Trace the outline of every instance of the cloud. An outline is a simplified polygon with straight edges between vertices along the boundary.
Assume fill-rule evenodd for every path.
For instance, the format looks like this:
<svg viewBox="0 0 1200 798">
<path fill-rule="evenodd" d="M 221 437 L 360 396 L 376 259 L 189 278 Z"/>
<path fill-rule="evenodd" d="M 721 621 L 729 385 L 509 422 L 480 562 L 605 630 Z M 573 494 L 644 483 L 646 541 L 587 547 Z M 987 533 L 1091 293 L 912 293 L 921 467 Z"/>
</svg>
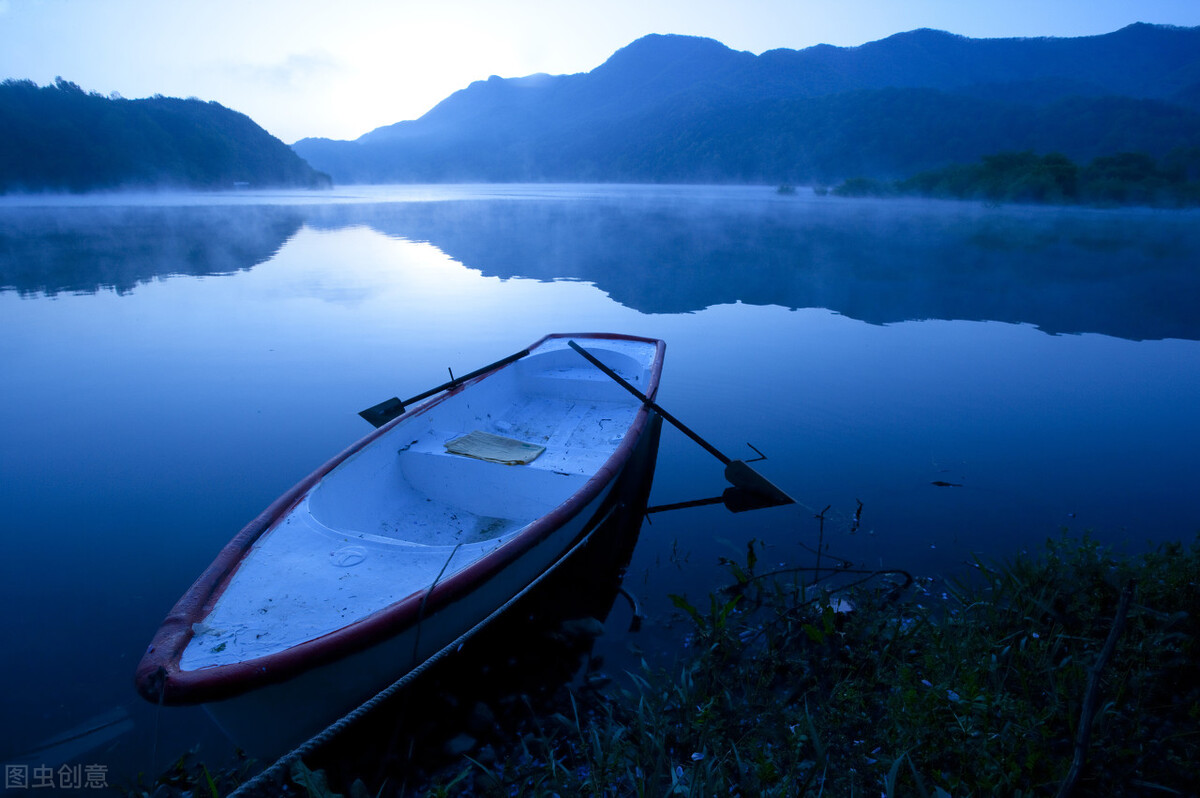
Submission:
<svg viewBox="0 0 1200 798">
<path fill-rule="evenodd" d="M 226 65 L 225 70 L 238 80 L 268 87 L 275 90 L 290 90 L 310 85 L 314 82 L 334 76 L 344 71 L 345 65 L 337 58 L 324 50 L 316 50 L 305 53 L 289 53 L 283 60 L 265 64 L 239 63 Z"/>
</svg>

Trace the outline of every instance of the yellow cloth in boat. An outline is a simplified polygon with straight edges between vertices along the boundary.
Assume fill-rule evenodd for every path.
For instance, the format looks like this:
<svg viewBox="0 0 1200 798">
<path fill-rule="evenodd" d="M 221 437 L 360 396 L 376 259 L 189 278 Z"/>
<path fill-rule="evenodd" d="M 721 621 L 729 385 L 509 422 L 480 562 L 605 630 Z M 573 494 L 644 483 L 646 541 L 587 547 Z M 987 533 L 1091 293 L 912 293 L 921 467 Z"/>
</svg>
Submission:
<svg viewBox="0 0 1200 798">
<path fill-rule="evenodd" d="M 446 450 L 451 453 L 509 465 L 518 465 L 530 463 L 545 451 L 545 447 L 477 430 L 444 444 Z"/>
</svg>

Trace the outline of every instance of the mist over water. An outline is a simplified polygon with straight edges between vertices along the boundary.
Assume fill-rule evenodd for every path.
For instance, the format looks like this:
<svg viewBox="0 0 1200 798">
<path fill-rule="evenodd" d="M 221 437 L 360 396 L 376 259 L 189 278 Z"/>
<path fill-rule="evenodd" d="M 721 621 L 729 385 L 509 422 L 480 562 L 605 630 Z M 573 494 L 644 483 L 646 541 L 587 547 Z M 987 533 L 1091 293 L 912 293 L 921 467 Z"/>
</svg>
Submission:
<svg viewBox="0 0 1200 798">
<path fill-rule="evenodd" d="M 164 614 L 228 539 L 277 495 L 369 429 L 355 413 L 391 395 L 407 396 L 520 349 L 550 331 L 608 330 L 664 337 L 669 346 L 659 402 L 734 457 L 753 457 L 748 441 L 769 455 L 755 466 L 803 504 L 734 516 L 715 506 L 658 515 L 644 528 L 625 584 L 655 612 L 670 591 L 702 595 L 723 578 L 716 557 L 738 555 L 751 537 L 766 541 L 772 562 L 806 563 L 817 532 L 811 513 L 830 505 L 825 539 L 832 558 L 929 574 L 953 572 L 974 554 L 1006 557 L 1069 528 L 1124 547 L 1191 537 L 1200 527 L 1194 492 L 1200 404 L 1200 219 L 1195 212 L 1040 208 L 778 196 L 769 188 L 569 186 L 369 187 L 351 192 L 38 199 L 0 202 L 0 497 L 3 501 L 0 632 L 28 651 L 0 665 L 7 685 L 0 761 L 116 706 L 127 707 L 137 725 L 98 756 L 117 768 L 147 769 L 153 711 L 132 695 L 131 671 Z M 689 440 L 664 429 L 652 505 L 716 495 L 724 487 L 719 465 Z M 164 711 L 159 732 L 182 747 L 210 733 L 198 712 Z M 861 527 L 849 523 L 859 500 L 864 508 Z"/>
<path fill-rule="evenodd" d="M 491 277 L 589 281 L 626 307 L 645 313 L 681 313 L 729 303 L 825 308 L 875 325 L 928 318 L 1028 323 L 1050 333 L 1094 332 L 1132 339 L 1200 338 L 1200 321 L 1190 300 L 1200 294 L 1200 236 L 1194 212 L 1033 207 L 996 207 L 922 200 L 882 201 L 776 196 L 764 188 L 590 187 L 530 186 L 502 193 L 495 187 L 413 187 L 381 196 L 377 188 L 316 202 L 313 195 L 228 195 L 229 204 L 199 203 L 194 195 L 141 196 L 138 204 L 121 206 L 117 195 L 104 204 L 0 208 L 0 286 L 26 294 L 118 290 L 165 276 L 224 274 L 253 267 L 270 258 L 303 227 L 328 232 L 363 226 L 391 238 L 430 243 L 456 261 Z"/>
</svg>

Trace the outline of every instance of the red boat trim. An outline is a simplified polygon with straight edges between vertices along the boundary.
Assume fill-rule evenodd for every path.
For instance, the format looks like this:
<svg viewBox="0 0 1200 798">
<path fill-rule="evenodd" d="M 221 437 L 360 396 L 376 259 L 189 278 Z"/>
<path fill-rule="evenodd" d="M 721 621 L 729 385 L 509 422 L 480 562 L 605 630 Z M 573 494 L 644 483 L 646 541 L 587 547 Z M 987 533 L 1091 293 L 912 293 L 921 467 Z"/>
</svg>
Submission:
<svg viewBox="0 0 1200 798">
<path fill-rule="evenodd" d="M 192 636 L 192 626 L 208 616 L 253 544 L 294 508 L 327 473 L 403 421 L 423 413 L 470 386 L 506 368 L 511 363 L 489 371 L 415 407 L 357 441 L 283 494 L 244 528 L 224 548 L 169 613 L 152 640 L 135 673 L 135 685 L 144 698 L 159 704 L 193 704 L 228 698 L 268 684 L 277 683 L 375 645 L 436 614 L 500 574 L 504 568 L 575 517 L 617 479 L 645 431 L 651 410 L 643 405 L 618 448 L 582 488 L 562 504 L 531 524 L 521 535 L 439 583 L 430 591 L 421 591 L 333 632 L 275 653 L 250 660 L 191 671 L 180 670 L 179 661 Z M 665 345 L 661 340 L 611 333 L 549 334 L 528 348 L 533 351 L 551 339 L 629 340 L 657 344 L 645 395 L 653 400 L 658 388 Z"/>
</svg>

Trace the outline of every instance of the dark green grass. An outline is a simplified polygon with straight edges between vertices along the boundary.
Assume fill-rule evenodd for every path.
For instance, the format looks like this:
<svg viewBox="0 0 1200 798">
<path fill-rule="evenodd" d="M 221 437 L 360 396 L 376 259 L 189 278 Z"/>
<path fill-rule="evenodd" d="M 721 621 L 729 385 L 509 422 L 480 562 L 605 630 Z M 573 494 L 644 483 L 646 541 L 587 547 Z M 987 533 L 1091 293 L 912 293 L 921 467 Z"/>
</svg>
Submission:
<svg viewBox="0 0 1200 798">
<path fill-rule="evenodd" d="M 674 599 L 695 625 L 692 655 L 674 669 L 630 674 L 624 685 L 577 700 L 561 722 L 498 765 L 467 764 L 475 777 L 458 782 L 450 792 L 504 795 L 880 795 L 1057 795 L 1075 757 L 1090 676 L 1117 616 L 1123 587 L 1135 586 L 1113 654 L 1089 689 L 1096 704 L 1076 792 L 1080 794 L 1137 795 L 1193 794 L 1200 781 L 1200 679 L 1196 645 L 1200 548 L 1174 544 L 1139 557 L 1117 557 L 1089 539 L 1050 541 L 1045 552 L 997 565 L 978 563 L 971 578 L 932 595 L 920 579 L 902 585 L 895 576 L 833 593 L 812 589 L 784 576 L 757 577 L 753 561 L 731 565 L 732 587 L 714 593 L 701 608 L 681 597 Z"/>
</svg>

